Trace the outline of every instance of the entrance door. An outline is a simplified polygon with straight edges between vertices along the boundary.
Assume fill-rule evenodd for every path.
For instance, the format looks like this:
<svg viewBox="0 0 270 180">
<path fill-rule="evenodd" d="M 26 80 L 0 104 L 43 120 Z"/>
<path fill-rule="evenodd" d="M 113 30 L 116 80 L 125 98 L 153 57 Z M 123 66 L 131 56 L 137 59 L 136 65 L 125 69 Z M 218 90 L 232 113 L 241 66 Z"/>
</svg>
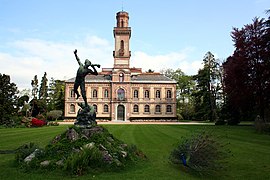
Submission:
<svg viewBox="0 0 270 180">
<path fill-rule="evenodd" d="M 117 110 L 117 120 L 121 120 L 124 121 L 125 115 L 125 107 L 122 105 L 118 105 Z"/>
</svg>

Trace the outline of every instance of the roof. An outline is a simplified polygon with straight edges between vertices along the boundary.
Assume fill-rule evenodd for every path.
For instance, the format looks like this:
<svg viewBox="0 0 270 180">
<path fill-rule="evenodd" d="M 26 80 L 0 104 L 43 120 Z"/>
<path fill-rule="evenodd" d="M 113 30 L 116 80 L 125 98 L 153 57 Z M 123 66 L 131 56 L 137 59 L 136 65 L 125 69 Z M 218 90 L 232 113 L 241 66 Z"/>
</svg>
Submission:
<svg viewBox="0 0 270 180">
<path fill-rule="evenodd" d="M 134 76 L 132 76 L 131 80 L 132 82 L 145 83 L 175 83 L 177 82 L 169 78 L 162 74 L 148 73 L 146 74 L 141 74 Z"/>
<path fill-rule="evenodd" d="M 96 75 L 98 76 L 92 75 L 87 75 L 85 79 L 85 82 L 111 82 L 111 76 L 109 75 Z M 66 81 L 67 82 L 75 82 L 75 78 L 76 77 L 72 78 Z"/>
<path fill-rule="evenodd" d="M 177 82 L 167 77 L 162 74 L 158 74 L 152 73 L 154 74 L 148 73 L 145 74 L 132 75 L 131 78 L 131 82 L 134 83 L 168 83 L 173 84 Z M 108 82 L 108 83 L 112 81 L 112 76 L 110 75 L 106 75 L 100 74 L 96 76 L 94 75 L 87 75 L 85 79 L 86 82 Z M 68 83 L 74 83 L 75 81 L 75 77 L 65 81 Z"/>
</svg>

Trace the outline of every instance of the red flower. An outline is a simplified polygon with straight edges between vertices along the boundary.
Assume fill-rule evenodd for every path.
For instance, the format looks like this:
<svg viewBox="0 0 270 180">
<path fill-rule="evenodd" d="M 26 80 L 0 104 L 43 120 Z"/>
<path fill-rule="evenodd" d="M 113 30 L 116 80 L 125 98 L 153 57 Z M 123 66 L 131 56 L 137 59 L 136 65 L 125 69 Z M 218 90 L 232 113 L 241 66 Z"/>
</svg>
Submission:
<svg viewBox="0 0 270 180">
<path fill-rule="evenodd" d="M 32 118 L 32 121 L 31 119 L 32 126 L 40 127 L 46 125 L 46 122 L 42 120 L 40 120 L 36 118 Z"/>
</svg>

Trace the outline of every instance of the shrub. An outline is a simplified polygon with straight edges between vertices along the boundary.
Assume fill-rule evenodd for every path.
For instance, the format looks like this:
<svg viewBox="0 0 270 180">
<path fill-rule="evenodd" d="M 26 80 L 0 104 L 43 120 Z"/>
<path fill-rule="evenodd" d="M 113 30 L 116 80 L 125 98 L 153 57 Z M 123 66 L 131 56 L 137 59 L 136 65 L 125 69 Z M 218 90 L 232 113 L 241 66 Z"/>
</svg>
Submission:
<svg viewBox="0 0 270 180">
<path fill-rule="evenodd" d="M 59 123 L 57 122 L 48 122 L 47 125 L 50 126 L 59 126 Z"/>
<path fill-rule="evenodd" d="M 46 125 L 47 123 L 43 120 L 38 119 L 36 118 L 32 118 L 31 122 L 32 126 L 36 127 L 40 127 Z"/>
<path fill-rule="evenodd" d="M 70 155 L 66 161 L 64 166 L 64 170 L 80 176 L 81 175 L 89 168 L 87 167 L 101 167 L 102 161 L 102 155 L 100 151 L 95 147 L 91 148 L 84 148 L 79 152 L 75 152 Z"/>
<path fill-rule="evenodd" d="M 36 144 L 32 143 L 27 143 L 29 144 L 24 144 L 17 149 L 16 151 L 15 158 L 17 162 L 22 163 L 26 157 L 30 155 L 32 153 L 37 149 L 39 149 L 39 148 Z"/>
<path fill-rule="evenodd" d="M 58 120 L 58 117 L 59 119 L 62 115 L 64 113 L 60 110 L 53 110 L 47 113 L 47 119 L 50 120 Z"/>
<path fill-rule="evenodd" d="M 46 119 L 44 115 L 40 114 L 39 114 L 35 117 L 38 119 L 45 121 Z"/>
<path fill-rule="evenodd" d="M 270 132 L 270 125 L 266 123 L 264 119 L 263 119 L 258 115 L 255 120 L 254 124 L 255 128 L 256 131 L 260 133 Z"/>
<path fill-rule="evenodd" d="M 177 113 L 177 119 L 179 120 L 183 120 L 184 119 L 182 115 L 179 113 Z"/>
<path fill-rule="evenodd" d="M 216 121 L 215 124 L 216 125 L 225 125 L 226 123 L 224 120 L 220 119 Z"/>
<path fill-rule="evenodd" d="M 225 160 L 229 153 L 225 146 L 220 143 L 216 140 L 214 138 L 212 134 L 204 131 L 200 133 L 192 136 L 183 140 L 171 153 L 169 158 L 172 163 L 177 164 L 181 164 L 202 175 L 207 174 L 213 173 L 225 168 L 226 161 Z"/>
<path fill-rule="evenodd" d="M 14 127 L 16 124 L 12 118 L 12 116 L 8 115 L 1 117 L 1 120 L 0 125 L 2 125 L 4 127 Z"/>
</svg>

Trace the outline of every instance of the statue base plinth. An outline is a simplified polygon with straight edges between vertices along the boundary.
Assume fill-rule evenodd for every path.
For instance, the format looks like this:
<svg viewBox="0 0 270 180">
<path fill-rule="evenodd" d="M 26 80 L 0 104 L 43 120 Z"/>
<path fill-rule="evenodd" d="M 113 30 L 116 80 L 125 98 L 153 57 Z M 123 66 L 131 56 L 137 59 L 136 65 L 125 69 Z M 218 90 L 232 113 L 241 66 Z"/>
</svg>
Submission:
<svg viewBox="0 0 270 180">
<path fill-rule="evenodd" d="M 82 104 L 84 103 L 79 103 L 79 107 L 80 105 L 81 109 L 79 109 L 76 120 L 74 124 L 76 126 L 82 128 L 90 128 L 97 125 L 96 118 L 96 114 L 93 106 Z"/>
</svg>

